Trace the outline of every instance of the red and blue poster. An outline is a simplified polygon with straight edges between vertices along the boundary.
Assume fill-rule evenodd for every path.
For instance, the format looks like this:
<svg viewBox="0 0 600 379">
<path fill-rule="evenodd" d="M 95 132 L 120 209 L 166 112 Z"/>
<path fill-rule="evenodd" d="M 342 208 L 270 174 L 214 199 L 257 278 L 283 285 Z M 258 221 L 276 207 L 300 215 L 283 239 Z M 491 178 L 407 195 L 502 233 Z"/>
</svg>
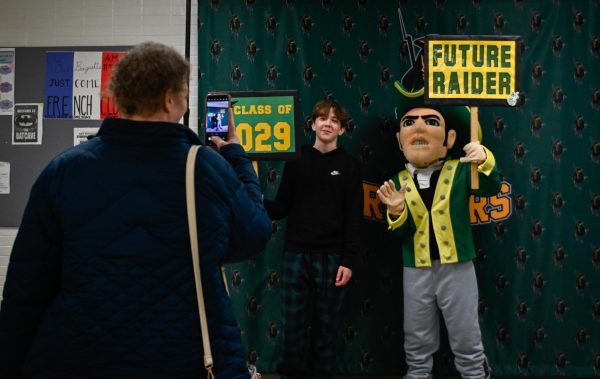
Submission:
<svg viewBox="0 0 600 379">
<path fill-rule="evenodd" d="M 96 119 L 95 120 L 118 116 L 118 111 L 110 98 L 104 92 L 110 80 L 112 67 L 125 52 L 47 52 L 44 104 L 44 118 Z"/>
<path fill-rule="evenodd" d="M 124 54 L 123 52 L 102 52 L 102 63 L 101 86 L 101 99 L 100 110 L 101 118 L 103 119 L 107 117 L 117 117 L 120 116 L 111 96 L 106 95 L 106 89 L 110 81 L 112 68 Z"/>
<path fill-rule="evenodd" d="M 46 72 L 44 102 L 44 118 L 72 118 L 73 66 L 74 52 L 48 52 L 46 60 Z"/>
</svg>

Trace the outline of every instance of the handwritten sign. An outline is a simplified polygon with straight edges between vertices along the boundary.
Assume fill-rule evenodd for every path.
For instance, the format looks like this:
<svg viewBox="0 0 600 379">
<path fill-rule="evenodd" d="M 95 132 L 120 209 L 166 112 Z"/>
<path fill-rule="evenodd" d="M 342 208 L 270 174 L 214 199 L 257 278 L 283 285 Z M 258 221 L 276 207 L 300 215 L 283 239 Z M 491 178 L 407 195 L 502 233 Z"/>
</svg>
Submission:
<svg viewBox="0 0 600 379">
<path fill-rule="evenodd" d="M 232 107 L 238 136 L 241 144 L 252 159 L 293 159 L 299 157 L 300 151 L 296 144 L 300 139 L 300 131 L 295 122 L 298 110 L 298 97 L 296 91 L 270 91 L 266 92 L 237 92 L 231 93 L 232 99 Z"/>
<path fill-rule="evenodd" d="M 46 58 L 46 73 L 44 99 L 44 118 L 72 118 L 73 72 L 73 60 L 74 56 L 72 52 L 48 52 Z"/>
<path fill-rule="evenodd" d="M 104 91 L 110 81 L 111 69 L 125 52 L 48 52 L 46 58 L 46 71 L 44 105 L 44 118 L 101 119 L 118 116 L 118 112 L 111 100 L 104 95 Z"/>
<path fill-rule="evenodd" d="M 94 52 L 76 52 L 75 55 L 73 71 L 73 111 L 72 118 L 77 119 L 100 119 L 100 81 L 102 68 L 101 65 L 101 54 Z"/>
<path fill-rule="evenodd" d="M 519 37 L 511 36 L 451 36 L 431 35 L 426 38 L 424 59 L 425 89 L 425 103 L 430 104 L 476 105 L 497 105 L 512 106 L 517 105 L 519 92 L 518 79 L 518 66 L 520 62 Z"/>
<path fill-rule="evenodd" d="M 101 120 L 108 117 L 118 117 L 120 116 L 116 106 L 113 101 L 113 98 L 106 94 L 106 88 L 107 88 L 111 78 L 112 69 L 124 55 L 124 52 L 102 52 L 102 59 L 101 88 L 100 94 L 101 98 L 100 107 Z"/>
</svg>

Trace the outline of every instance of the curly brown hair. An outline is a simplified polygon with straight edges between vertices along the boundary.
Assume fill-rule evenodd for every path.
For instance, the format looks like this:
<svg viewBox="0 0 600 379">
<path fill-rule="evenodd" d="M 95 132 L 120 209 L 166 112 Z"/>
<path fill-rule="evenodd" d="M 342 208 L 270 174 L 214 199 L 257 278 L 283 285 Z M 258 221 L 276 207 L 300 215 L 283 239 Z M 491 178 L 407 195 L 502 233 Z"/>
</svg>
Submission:
<svg viewBox="0 0 600 379">
<path fill-rule="evenodd" d="M 145 42 L 137 45 L 127 52 L 119 62 L 114 66 L 110 83 L 108 89 L 121 113 L 127 115 L 152 113 L 158 110 L 167 91 L 181 92 L 189 80 L 190 70 L 189 64 L 181 54 L 171 47 L 155 42 Z"/>
<path fill-rule="evenodd" d="M 344 128 L 346 127 L 350 117 L 346 109 L 342 106 L 336 101 L 332 99 L 325 99 L 319 101 L 313 106 L 312 115 L 312 121 L 314 122 L 319 117 L 328 117 L 331 108 L 333 109 L 336 116 L 340 122 L 341 127 Z"/>
</svg>

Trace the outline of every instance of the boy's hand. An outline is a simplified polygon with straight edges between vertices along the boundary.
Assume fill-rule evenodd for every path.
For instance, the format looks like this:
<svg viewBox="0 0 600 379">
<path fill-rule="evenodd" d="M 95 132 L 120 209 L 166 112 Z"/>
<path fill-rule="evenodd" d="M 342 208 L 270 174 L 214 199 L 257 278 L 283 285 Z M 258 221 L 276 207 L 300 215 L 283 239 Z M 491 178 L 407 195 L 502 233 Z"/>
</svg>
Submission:
<svg viewBox="0 0 600 379">
<path fill-rule="evenodd" d="M 341 265 L 338 269 L 336 277 L 335 286 L 338 287 L 346 285 L 351 278 L 352 276 L 352 270 Z"/>
<path fill-rule="evenodd" d="M 464 145 L 466 146 L 462 149 L 466 152 L 466 156 L 460 158 L 460 162 L 465 163 L 474 163 L 478 165 L 482 164 L 486 160 L 487 156 L 483 147 L 479 141 L 474 141 Z"/>
<path fill-rule="evenodd" d="M 380 200 L 387 206 L 388 212 L 392 215 L 397 216 L 401 215 L 404 209 L 405 205 L 405 194 L 407 185 L 405 183 L 398 192 L 393 181 L 392 180 L 388 180 L 377 190 L 377 194 Z"/>
</svg>

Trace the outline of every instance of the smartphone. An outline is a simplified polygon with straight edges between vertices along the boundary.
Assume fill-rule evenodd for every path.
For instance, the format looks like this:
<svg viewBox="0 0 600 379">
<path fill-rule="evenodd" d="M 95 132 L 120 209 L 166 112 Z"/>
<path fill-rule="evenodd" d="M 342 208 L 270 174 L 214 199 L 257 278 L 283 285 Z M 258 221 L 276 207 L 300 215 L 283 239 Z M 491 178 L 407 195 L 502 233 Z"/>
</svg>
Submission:
<svg viewBox="0 0 600 379">
<path fill-rule="evenodd" d="M 227 140 L 229 124 L 228 126 L 230 102 L 230 96 L 225 93 L 209 93 L 206 97 L 205 139 L 205 145 L 215 146 L 211 140 L 213 136 L 217 136 L 224 140 Z"/>
</svg>

